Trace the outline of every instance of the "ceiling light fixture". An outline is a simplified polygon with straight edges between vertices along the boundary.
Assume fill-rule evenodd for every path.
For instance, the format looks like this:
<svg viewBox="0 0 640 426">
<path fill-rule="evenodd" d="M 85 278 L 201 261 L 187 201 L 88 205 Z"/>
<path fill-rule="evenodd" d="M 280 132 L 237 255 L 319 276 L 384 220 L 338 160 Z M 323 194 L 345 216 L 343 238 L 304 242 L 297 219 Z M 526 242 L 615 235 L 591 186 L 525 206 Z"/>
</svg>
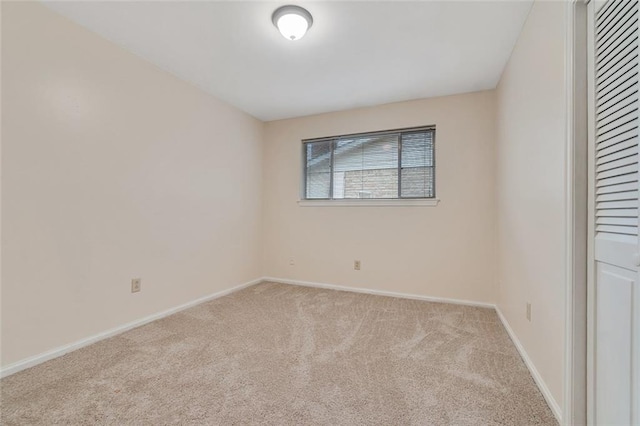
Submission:
<svg viewBox="0 0 640 426">
<path fill-rule="evenodd" d="M 293 5 L 286 5 L 275 10 L 272 16 L 272 22 L 284 37 L 293 41 L 298 40 L 304 36 L 307 31 L 313 24 L 313 19 L 311 14 L 305 9 L 301 7 Z"/>
</svg>

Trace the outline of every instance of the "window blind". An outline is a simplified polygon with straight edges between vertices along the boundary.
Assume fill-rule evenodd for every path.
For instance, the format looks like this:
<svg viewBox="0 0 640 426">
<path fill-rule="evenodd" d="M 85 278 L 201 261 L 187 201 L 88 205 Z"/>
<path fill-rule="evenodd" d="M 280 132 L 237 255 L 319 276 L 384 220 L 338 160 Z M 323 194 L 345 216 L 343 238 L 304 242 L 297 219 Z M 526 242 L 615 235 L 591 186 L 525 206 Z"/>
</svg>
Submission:
<svg viewBox="0 0 640 426">
<path fill-rule="evenodd" d="M 435 127 L 421 128 L 341 136 L 303 141 L 304 151 L 304 199 L 362 199 L 435 198 L 435 157 L 434 153 L 435 135 Z"/>
</svg>

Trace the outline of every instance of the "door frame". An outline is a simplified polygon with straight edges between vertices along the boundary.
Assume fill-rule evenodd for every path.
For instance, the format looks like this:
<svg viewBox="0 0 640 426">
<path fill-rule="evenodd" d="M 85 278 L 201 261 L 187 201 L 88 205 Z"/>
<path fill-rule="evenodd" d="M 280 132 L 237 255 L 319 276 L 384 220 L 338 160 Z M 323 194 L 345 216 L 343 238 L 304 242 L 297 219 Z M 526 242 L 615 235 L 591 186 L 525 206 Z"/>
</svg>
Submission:
<svg viewBox="0 0 640 426">
<path fill-rule="evenodd" d="M 565 219 L 566 229 L 565 249 L 566 273 L 565 314 L 564 401 L 562 413 L 562 423 L 566 425 L 585 425 L 591 417 L 587 412 L 590 395 L 588 375 L 588 320 L 589 316 L 588 291 L 590 278 L 589 253 L 588 187 L 591 180 L 588 164 L 589 119 L 588 84 L 587 72 L 588 68 L 588 0 L 572 0 L 566 3 L 566 34 L 565 41 L 566 59 L 565 64 L 566 114 L 565 188 L 566 194 Z"/>
</svg>

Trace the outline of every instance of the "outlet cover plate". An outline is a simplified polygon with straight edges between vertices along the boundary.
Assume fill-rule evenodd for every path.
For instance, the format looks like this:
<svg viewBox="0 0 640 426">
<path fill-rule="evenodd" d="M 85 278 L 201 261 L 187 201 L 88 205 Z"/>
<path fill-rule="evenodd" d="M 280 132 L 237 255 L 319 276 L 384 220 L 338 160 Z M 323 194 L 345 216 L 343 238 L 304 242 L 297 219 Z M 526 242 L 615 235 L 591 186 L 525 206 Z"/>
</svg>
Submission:
<svg viewBox="0 0 640 426">
<path fill-rule="evenodd" d="M 139 278 L 135 278 L 131 280 L 131 291 L 132 293 L 136 293 L 141 291 L 141 279 Z"/>
</svg>

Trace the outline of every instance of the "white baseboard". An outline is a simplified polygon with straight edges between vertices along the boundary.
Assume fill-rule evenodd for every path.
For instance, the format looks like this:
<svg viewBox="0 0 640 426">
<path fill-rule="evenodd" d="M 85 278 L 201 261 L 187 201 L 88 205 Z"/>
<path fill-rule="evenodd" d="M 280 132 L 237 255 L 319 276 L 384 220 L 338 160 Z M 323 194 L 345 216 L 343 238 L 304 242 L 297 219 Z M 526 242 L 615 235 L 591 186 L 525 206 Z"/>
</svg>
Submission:
<svg viewBox="0 0 640 426">
<path fill-rule="evenodd" d="M 260 283 L 264 280 L 260 278 L 197 299 L 125 324 L 72 343 L 25 359 L 14 363 L 0 369 L 0 378 L 2 378 L 66 354 L 104 339 L 114 336 L 156 320 L 163 318 L 205 302 L 222 297 L 253 285 Z"/>
<path fill-rule="evenodd" d="M 465 300 L 426 296 L 413 294 L 363 288 L 344 286 L 339 285 L 313 282 L 295 280 L 270 277 L 264 277 L 263 281 L 275 282 L 277 283 L 319 288 L 360 293 L 408 299 L 412 299 L 432 302 L 456 304 L 495 309 L 495 305 L 490 303 L 480 302 Z"/>
<path fill-rule="evenodd" d="M 560 425 L 562 425 L 562 410 L 551 393 L 548 387 L 521 343 L 498 306 L 496 306 L 495 309 L 501 321 L 509 336 L 513 342 L 530 372 L 534 380 L 554 415 Z"/>
</svg>

